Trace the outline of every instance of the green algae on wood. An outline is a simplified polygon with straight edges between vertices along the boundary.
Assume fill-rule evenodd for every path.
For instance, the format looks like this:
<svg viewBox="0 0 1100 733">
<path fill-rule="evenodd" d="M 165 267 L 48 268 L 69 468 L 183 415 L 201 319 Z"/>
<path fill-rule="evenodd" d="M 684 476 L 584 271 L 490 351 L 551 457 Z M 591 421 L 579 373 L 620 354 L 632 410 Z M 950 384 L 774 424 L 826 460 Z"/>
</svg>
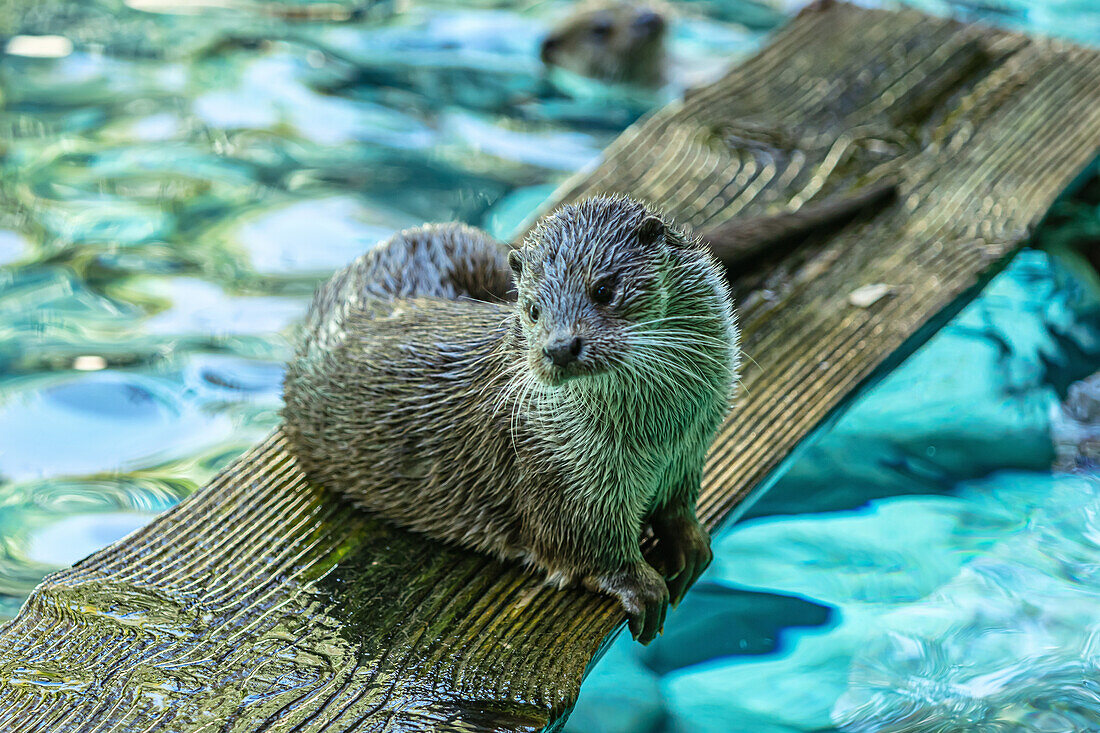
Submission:
<svg viewBox="0 0 1100 733">
<path fill-rule="evenodd" d="M 925 16 L 823 4 L 803 13 L 763 51 L 723 79 L 629 130 L 608 150 L 602 164 L 559 190 L 558 201 L 611 190 L 645 198 L 696 228 L 802 206 L 889 176 L 899 181 L 898 200 L 833 232 L 816 234 L 796 247 L 760 254 L 734 274 L 749 365 L 739 408 L 718 437 L 708 462 L 699 514 L 712 527 L 731 515 L 810 432 L 840 409 L 855 390 L 910 350 L 1011 254 L 1100 146 L 1100 53 Z M 535 730 L 555 724 L 574 702 L 584 671 L 623 618 L 613 600 L 577 590 L 554 591 L 516 568 L 398 530 L 342 504 L 304 480 L 278 431 L 199 492 L 136 534 L 45 580 L 0 635 L 0 728 L 13 731 L 106 730 L 176 731 Z M 848 294 L 876 283 L 888 286 L 888 295 L 858 308 Z"/>
</svg>

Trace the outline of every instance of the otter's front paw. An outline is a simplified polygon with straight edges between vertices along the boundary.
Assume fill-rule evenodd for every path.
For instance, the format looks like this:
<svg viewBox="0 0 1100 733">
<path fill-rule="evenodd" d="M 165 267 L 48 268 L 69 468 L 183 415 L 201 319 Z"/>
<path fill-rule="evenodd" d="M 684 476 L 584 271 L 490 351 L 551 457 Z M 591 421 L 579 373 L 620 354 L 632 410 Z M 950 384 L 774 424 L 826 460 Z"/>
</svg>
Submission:
<svg viewBox="0 0 1100 733">
<path fill-rule="evenodd" d="M 665 579 L 644 561 L 622 571 L 588 578 L 585 584 L 590 588 L 616 597 L 629 617 L 629 627 L 634 639 L 644 644 L 651 642 L 663 628 L 669 597 Z"/>
<path fill-rule="evenodd" d="M 713 559 L 709 535 L 694 517 L 676 517 L 668 519 L 654 519 L 651 524 L 659 541 L 656 560 L 668 581 L 670 599 L 674 607 L 678 605 L 687 591 L 695 582 Z"/>
</svg>

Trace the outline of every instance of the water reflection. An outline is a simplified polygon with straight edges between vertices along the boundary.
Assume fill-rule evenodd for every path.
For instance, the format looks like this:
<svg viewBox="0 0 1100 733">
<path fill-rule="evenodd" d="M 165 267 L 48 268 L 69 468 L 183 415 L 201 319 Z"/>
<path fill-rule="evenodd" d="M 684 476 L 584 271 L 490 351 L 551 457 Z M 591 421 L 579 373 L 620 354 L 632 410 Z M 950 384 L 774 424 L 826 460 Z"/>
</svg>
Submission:
<svg viewBox="0 0 1100 733">
<path fill-rule="evenodd" d="M 21 0 L 0 10 L 0 101 L 0 616 L 11 616 L 42 575 L 122 536 L 187 495 L 275 425 L 288 342 L 317 280 L 391 231 L 426 220 L 463 219 L 506 239 L 569 173 L 589 163 L 626 125 L 688 86 L 713 79 L 786 16 L 773 5 L 743 0 L 677 3 L 670 28 L 670 84 L 659 92 L 617 89 L 565 74 L 545 74 L 537 59 L 538 42 L 569 3 L 439 2 L 252 3 L 241 0 Z M 1081 360 L 1096 355 L 1096 326 L 1065 300 L 1068 287 L 1046 259 L 1032 255 L 824 439 L 756 509 L 757 519 L 718 538 L 716 567 L 668 621 L 669 634 L 647 649 L 619 642 L 587 682 L 570 730 L 889 730 L 924 721 L 994 730 L 1083 730 L 1094 703 L 1095 627 L 1097 486 L 1090 479 L 1050 475 L 1059 389 L 1082 376 Z M 1098 42 L 1100 18 L 1089 2 L 911 0 L 930 11 L 985 9 L 987 18 Z M 1060 432 L 1057 455 L 1062 467 L 1096 466 L 1079 456 L 1095 435 L 1086 409 L 1074 433 Z"/>
<path fill-rule="evenodd" d="M 7 555 L 0 558 L 0 614 L 10 614 L 38 578 L 131 530 L 182 496 L 271 428 L 277 419 L 281 375 L 295 324 L 320 278 L 394 231 L 429 220 L 462 219 L 507 238 L 569 173 L 591 162 L 622 128 L 707 68 L 712 75 L 755 47 L 763 33 L 716 19 L 710 9 L 695 8 L 673 24 L 671 51 L 683 63 L 664 92 L 643 93 L 546 75 L 538 59 L 538 44 L 549 25 L 569 9 L 569 3 L 294 3 L 47 0 L 9 4 L 0 13 L 0 30 L 7 38 L 0 61 L 0 487 L 0 518 Z"/>
<path fill-rule="evenodd" d="M 24 388 L 0 409 L 0 443 L 6 448 L 0 462 L 0 475 L 14 482 L 45 477 L 89 475 L 148 466 L 191 454 L 205 446 L 221 443 L 231 434 L 232 424 L 223 415 L 203 413 L 193 401 L 188 401 L 175 382 L 132 373 L 102 371 L 40 386 L 36 389 Z"/>
</svg>

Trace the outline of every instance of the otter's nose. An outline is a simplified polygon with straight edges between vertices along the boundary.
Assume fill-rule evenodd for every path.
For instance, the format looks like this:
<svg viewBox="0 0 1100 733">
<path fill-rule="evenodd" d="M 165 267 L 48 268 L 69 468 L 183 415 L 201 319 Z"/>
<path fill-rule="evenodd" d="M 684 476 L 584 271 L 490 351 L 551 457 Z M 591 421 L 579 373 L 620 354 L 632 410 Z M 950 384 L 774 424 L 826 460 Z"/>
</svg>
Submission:
<svg viewBox="0 0 1100 733">
<path fill-rule="evenodd" d="M 579 337 L 559 337 L 553 339 L 544 346 L 543 352 L 556 366 L 563 367 L 577 359 L 583 347 L 583 340 Z"/>
</svg>

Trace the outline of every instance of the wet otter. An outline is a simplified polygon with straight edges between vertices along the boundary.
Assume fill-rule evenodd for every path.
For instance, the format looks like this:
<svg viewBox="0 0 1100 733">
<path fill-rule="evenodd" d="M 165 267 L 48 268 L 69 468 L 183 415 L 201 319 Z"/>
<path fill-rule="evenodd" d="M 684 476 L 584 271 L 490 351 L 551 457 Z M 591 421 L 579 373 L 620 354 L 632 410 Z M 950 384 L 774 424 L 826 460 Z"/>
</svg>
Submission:
<svg viewBox="0 0 1100 733">
<path fill-rule="evenodd" d="M 687 237 L 637 201 L 619 197 L 597 197 L 560 209 L 540 222 L 521 249 L 511 250 L 478 230 L 457 223 L 403 231 L 355 261 L 320 288 L 307 319 L 305 338 L 286 375 L 284 419 L 287 434 L 306 475 L 399 525 L 445 541 L 532 565 L 561 587 L 575 581 L 618 598 L 628 615 L 633 636 L 647 644 L 662 627 L 668 601 L 677 602 L 711 560 L 708 535 L 694 516 L 704 455 L 728 409 L 738 366 L 737 329 L 723 269 L 698 239 Z M 662 575 L 642 557 L 639 540 L 647 523 L 657 537 Z"/>
<path fill-rule="evenodd" d="M 665 19 L 658 11 L 624 2 L 582 9 L 568 17 L 542 41 L 540 53 L 542 61 L 549 66 L 557 66 L 581 75 L 608 82 L 651 87 L 659 86 L 663 82 Z"/>
<path fill-rule="evenodd" d="M 643 205 L 624 197 L 597 197 L 561 209 L 539 222 L 521 249 L 513 250 L 478 230 L 461 224 L 431 225 L 399 233 L 341 270 L 319 289 L 305 323 L 305 337 L 286 375 L 284 421 L 294 451 L 309 476 L 395 523 L 431 536 L 536 567 L 561 586 L 576 580 L 620 599 L 635 638 L 647 643 L 659 632 L 669 599 L 676 603 L 710 562 L 709 537 L 694 515 L 704 454 L 727 410 L 738 367 L 737 331 L 722 265 L 731 266 L 891 199 L 896 183 L 885 179 L 850 193 L 773 216 L 737 219 L 704 232 L 708 245 L 672 227 Z M 657 571 L 642 557 L 638 540 L 647 524 L 658 539 Z"/>
</svg>

